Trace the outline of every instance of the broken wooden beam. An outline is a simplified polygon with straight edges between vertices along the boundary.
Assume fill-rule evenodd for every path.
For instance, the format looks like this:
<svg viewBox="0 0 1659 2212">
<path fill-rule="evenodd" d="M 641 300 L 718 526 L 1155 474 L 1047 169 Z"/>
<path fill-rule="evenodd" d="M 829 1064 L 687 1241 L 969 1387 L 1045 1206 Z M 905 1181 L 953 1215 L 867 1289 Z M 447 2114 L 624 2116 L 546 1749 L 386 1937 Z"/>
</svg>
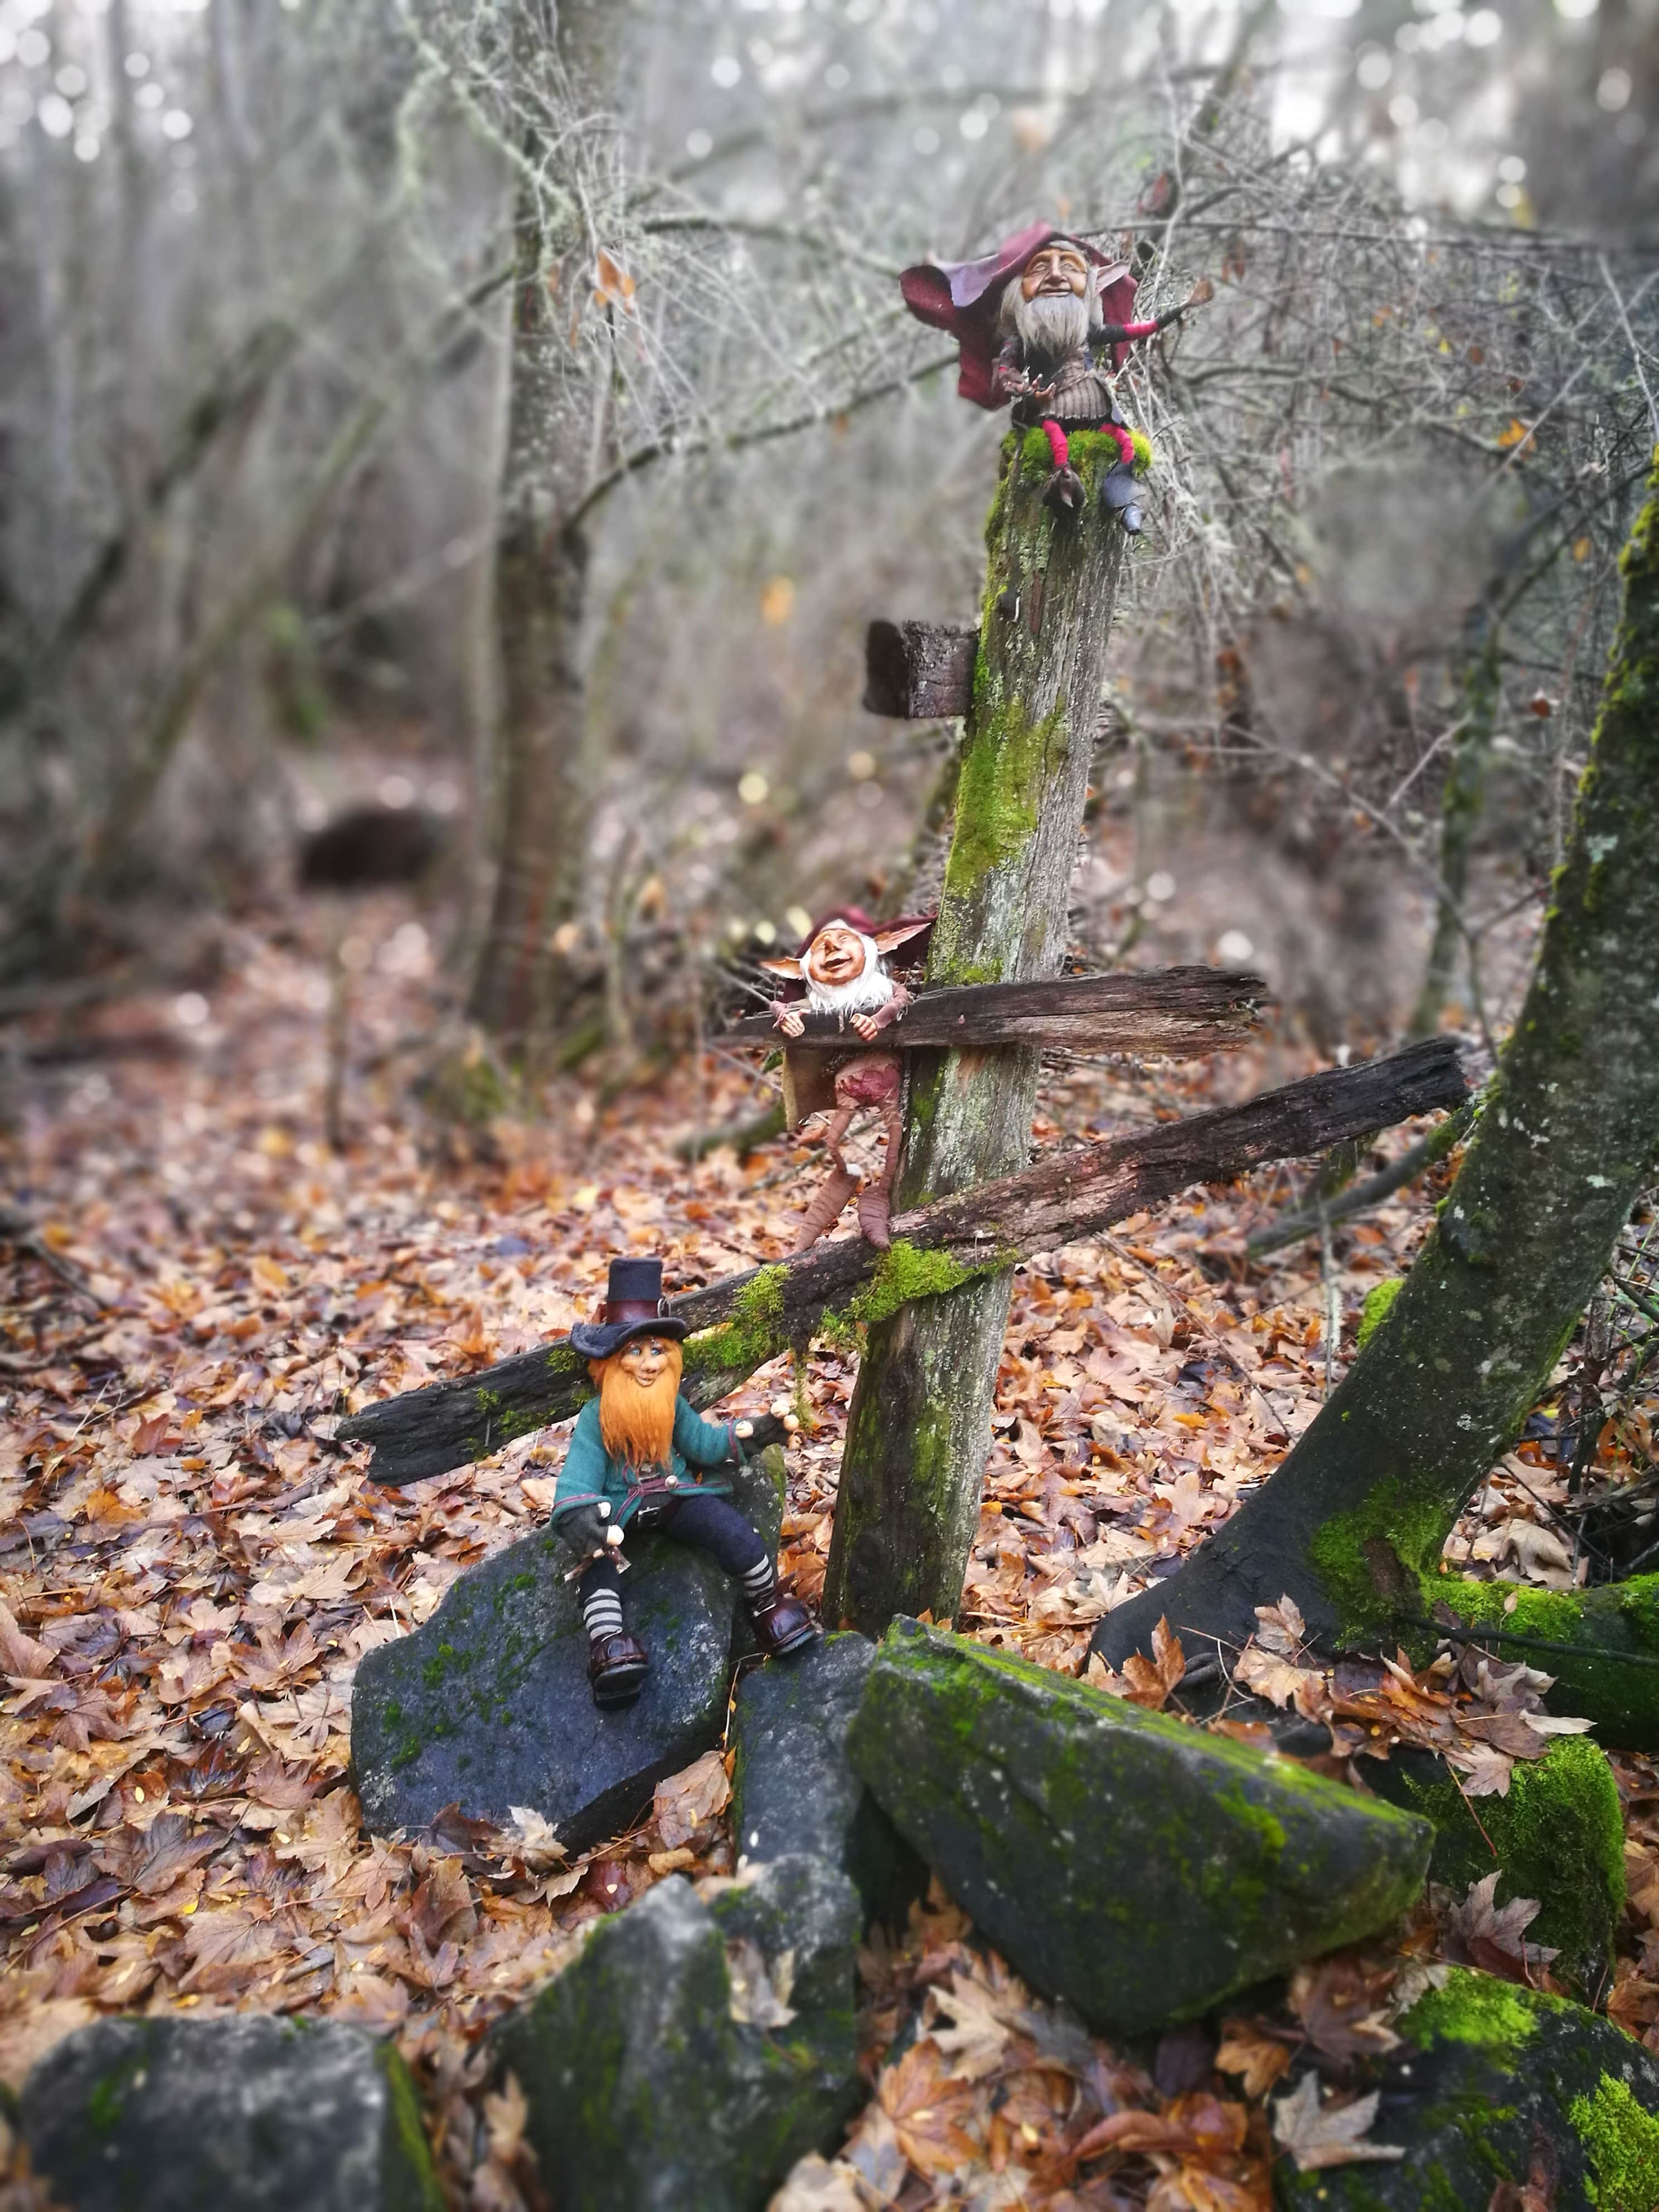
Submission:
<svg viewBox="0 0 1659 2212">
<path fill-rule="evenodd" d="M 1269 997 L 1265 982 L 1257 975 L 1194 965 L 1140 972 L 1127 971 L 921 990 L 900 1018 L 881 1033 L 878 1049 L 1018 1046 L 1170 1057 L 1196 1057 L 1243 1045 L 1256 1032 L 1258 1011 Z M 803 1035 L 787 1039 L 788 1048 L 847 1052 L 871 1049 L 834 1015 L 803 1012 Z M 721 1042 L 765 1045 L 786 1041 L 771 1015 L 748 1016 L 722 1033 Z"/>
<path fill-rule="evenodd" d="M 780 1352 L 809 1340 L 830 1316 L 852 1322 L 878 1320 L 910 1299 L 1011 1266 L 1025 1255 L 1080 1239 L 1197 1182 L 1228 1181 L 1270 1161 L 1312 1154 L 1425 1113 L 1459 1106 L 1468 1093 L 1453 1039 L 1437 1036 L 1391 1058 L 1317 1073 L 1249 1102 L 1048 1157 L 1036 1166 L 895 1217 L 893 1250 L 882 1255 L 856 1235 L 817 1244 L 801 1258 L 746 1271 L 672 1299 L 669 1310 L 693 1330 L 685 1346 L 684 1395 L 699 1407 L 715 1402 Z M 337 1439 L 372 1444 L 371 1476 L 396 1486 L 459 1468 L 541 1427 L 571 1417 L 592 1391 L 585 1360 L 562 1340 L 473 1374 L 366 1406 L 340 1423 Z"/>
<path fill-rule="evenodd" d="M 977 647 L 977 629 L 914 621 L 894 623 L 878 619 L 869 625 L 866 645 L 866 684 L 862 704 L 870 713 L 903 719 L 939 720 L 964 715 L 969 704 Z"/>
</svg>

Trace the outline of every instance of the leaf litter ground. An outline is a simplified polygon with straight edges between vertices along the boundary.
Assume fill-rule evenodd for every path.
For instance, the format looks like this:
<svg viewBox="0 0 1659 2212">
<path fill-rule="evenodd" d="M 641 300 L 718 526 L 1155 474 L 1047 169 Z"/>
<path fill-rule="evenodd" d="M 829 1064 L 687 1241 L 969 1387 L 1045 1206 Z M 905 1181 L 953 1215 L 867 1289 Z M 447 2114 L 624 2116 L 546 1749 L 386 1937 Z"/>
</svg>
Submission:
<svg viewBox="0 0 1659 2212">
<path fill-rule="evenodd" d="M 680 1160 L 678 1137 L 754 1109 L 755 1088 L 720 1061 L 605 1105 L 572 1081 L 555 1088 L 545 1125 L 498 1128 L 486 1159 L 459 1162 L 431 1139 L 409 1093 L 439 1003 L 422 935 L 389 900 L 356 925 L 379 952 L 358 988 L 347 1155 L 322 1146 L 322 969 L 302 931 L 239 936 L 212 999 L 130 1000 L 62 1027 L 50 1014 L 15 1024 L 5 1167 L 22 1241 L 1 1248 L 0 1659 L 9 1683 L 0 1770 L 0 1923 L 9 1970 L 0 1999 L 0 2071 L 12 2084 L 64 2033 L 107 2013 L 252 2009 L 332 2015 L 394 2034 L 414 2068 L 453 2201 L 489 2207 L 543 2204 L 516 2084 L 490 2089 L 479 2045 L 489 2023 L 572 1957 L 586 1927 L 671 1872 L 718 1882 L 735 1874 L 719 1754 L 665 1784 L 640 1832 L 572 1863 L 532 1809 L 500 1833 L 458 1817 L 392 1844 L 368 1837 L 347 1778 L 351 1676 L 363 1653 L 428 1617 L 457 1576 L 545 1518 L 564 1442 L 551 1431 L 472 1470 L 384 1492 L 331 1432 L 345 1410 L 558 1335 L 596 1298 L 613 1252 L 659 1252 L 678 1288 L 781 1254 L 817 1173 L 812 1154 Z M 1428 1222 L 1432 1184 L 1337 1232 L 1329 1280 L 1312 1245 L 1251 1267 L 1244 1239 L 1296 1194 L 1303 1166 L 1186 1196 L 1027 1266 L 1016 1282 L 979 1533 L 957 1628 L 1073 1674 L 1096 1620 L 1177 1565 L 1275 1466 L 1323 1399 L 1332 1310 L 1338 1373 L 1367 1290 L 1407 1263 Z M 876 2092 L 840 2160 L 806 2162 L 779 2200 L 792 2212 L 851 2205 L 1243 2207 L 1265 2205 L 1275 2155 L 1314 2166 L 1387 2154 L 1341 2077 L 1345 2059 L 1378 2043 L 1438 1958 L 1467 1957 L 1547 1984 L 1522 1911 L 1482 1888 L 1404 1930 L 1397 1947 L 1304 1969 L 1274 2017 L 1228 2023 L 1223 2044 L 1181 2030 L 1138 2065 L 1031 1996 L 940 1895 L 864 1957 L 866 2063 Z M 1362 1735 L 1448 1750 L 1474 1796 L 1548 1741 L 1528 1670 L 1375 1667 L 1360 1685 L 1310 1664 L 1284 1607 L 1269 1609 L 1239 1668 L 1244 1686 L 1331 1723 L 1328 1771 L 1351 1775 Z M 1053 1069 L 1037 1139 L 1057 1146 L 1243 1096 L 1304 1071 L 1306 1054 L 1274 1042 L 1207 1066 Z M 820 1595 L 854 1361 L 826 1347 L 757 1376 L 733 1404 L 755 1407 L 792 1389 L 806 1421 L 793 1451 L 782 1566 L 802 1596 Z M 1546 1445 L 1528 1445 L 1495 1474 L 1448 1547 L 1464 1571 L 1565 1583 L 1575 1571 L 1550 1508 L 1565 1493 Z M 1645 1761 L 1620 1760 L 1632 1905 L 1609 2014 L 1659 2048 L 1659 1778 Z M 1603 1446 L 1604 1464 L 1640 1471 L 1650 1417 L 1638 1407 Z M 1179 1681 L 1168 1650 L 1113 1688 L 1156 1705 Z M 734 1959 L 734 2001 L 763 2021 L 787 1999 Z M 20 2177 L 16 2205 L 47 2201 Z"/>
</svg>

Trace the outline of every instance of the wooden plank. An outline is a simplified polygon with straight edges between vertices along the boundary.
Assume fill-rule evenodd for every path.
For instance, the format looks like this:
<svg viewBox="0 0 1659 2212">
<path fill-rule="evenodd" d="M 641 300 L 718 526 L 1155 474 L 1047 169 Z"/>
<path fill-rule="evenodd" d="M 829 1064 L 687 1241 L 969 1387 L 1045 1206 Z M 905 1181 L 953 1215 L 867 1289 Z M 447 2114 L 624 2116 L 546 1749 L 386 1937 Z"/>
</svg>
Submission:
<svg viewBox="0 0 1659 2212">
<path fill-rule="evenodd" d="M 1176 1057 L 1198 1056 L 1241 1045 L 1257 1031 L 1257 1012 L 1270 997 L 1262 978 L 1250 974 L 1190 966 L 1143 972 L 1133 971 L 922 990 L 898 1021 L 882 1032 L 878 1049 L 915 1050 L 946 1047 L 1024 1046 Z M 860 1048 L 855 1034 L 829 1014 L 805 1014 L 802 1036 L 787 1041 L 789 1059 L 811 1052 L 848 1053 Z M 722 1042 L 774 1046 L 786 1042 L 771 1016 L 755 1014 L 720 1033 Z"/>
<path fill-rule="evenodd" d="M 1460 1105 L 1468 1093 L 1454 1040 L 1438 1036 L 1388 1059 L 1320 1073 L 1248 1102 L 1054 1155 L 1031 1168 L 895 1217 L 892 1234 L 916 1249 L 945 1251 L 965 1267 L 1003 1268 L 1022 1255 L 1085 1237 L 1200 1182 L 1229 1180 L 1270 1161 L 1309 1155 L 1419 1115 Z M 592 1391 L 585 1361 L 561 1340 L 472 1374 L 368 1405 L 339 1424 L 337 1439 L 370 1443 L 374 1479 L 396 1486 L 457 1469 L 545 1425 L 570 1418 Z M 857 1235 L 823 1241 L 799 1259 L 767 1267 L 764 1300 L 756 1298 L 760 1269 L 721 1279 L 669 1301 L 694 1332 L 686 1346 L 685 1394 L 699 1407 L 717 1401 L 775 1353 L 811 1337 L 826 1314 L 846 1309 L 884 1258 Z"/>
<path fill-rule="evenodd" d="M 965 715 L 970 699 L 977 644 L 977 629 L 911 621 L 895 623 L 878 619 L 868 626 L 866 647 L 866 685 L 862 703 L 867 712 L 903 719 L 939 720 Z"/>
</svg>

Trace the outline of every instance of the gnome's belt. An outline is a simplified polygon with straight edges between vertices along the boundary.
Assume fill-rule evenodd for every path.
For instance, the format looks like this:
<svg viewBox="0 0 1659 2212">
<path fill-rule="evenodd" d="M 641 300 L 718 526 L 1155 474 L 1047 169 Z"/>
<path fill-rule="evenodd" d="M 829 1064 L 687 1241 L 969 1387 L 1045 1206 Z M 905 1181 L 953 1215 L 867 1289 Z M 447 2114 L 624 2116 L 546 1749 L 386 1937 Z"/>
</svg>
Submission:
<svg viewBox="0 0 1659 2212">
<path fill-rule="evenodd" d="M 669 1507 L 683 1497 L 696 1491 L 696 1484 L 671 1475 L 642 1477 L 631 1485 L 623 1507 L 633 1506 L 629 1524 L 635 1528 L 647 1529 L 661 1520 Z"/>
</svg>

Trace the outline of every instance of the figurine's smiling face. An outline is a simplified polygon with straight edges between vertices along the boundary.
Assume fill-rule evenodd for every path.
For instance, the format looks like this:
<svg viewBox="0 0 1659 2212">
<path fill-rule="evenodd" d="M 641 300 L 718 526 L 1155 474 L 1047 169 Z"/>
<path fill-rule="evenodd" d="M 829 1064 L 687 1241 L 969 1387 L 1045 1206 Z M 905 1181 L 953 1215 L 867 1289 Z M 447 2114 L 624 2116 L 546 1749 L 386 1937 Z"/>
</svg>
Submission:
<svg viewBox="0 0 1659 2212">
<path fill-rule="evenodd" d="M 650 1390 L 660 1379 L 672 1358 L 672 1340 L 648 1335 L 630 1339 L 615 1356 L 620 1367 L 641 1390 Z"/>
<path fill-rule="evenodd" d="M 1086 296 L 1089 285 L 1089 269 L 1085 255 L 1073 246 L 1055 242 L 1040 249 L 1026 264 L 1020 281 L 1021 295 L 1028 302 L 1041 297 Z"/>
<path fill-rule="evenodd" d="M 822 986 L 840 987 L 854 982 L 862 975 L 866 958 L 866 941 L 858 932 L 844 925 L 831 923 L 820 931 L 810 948 L 805 964 L 809 980 Z"/>
</svg>

